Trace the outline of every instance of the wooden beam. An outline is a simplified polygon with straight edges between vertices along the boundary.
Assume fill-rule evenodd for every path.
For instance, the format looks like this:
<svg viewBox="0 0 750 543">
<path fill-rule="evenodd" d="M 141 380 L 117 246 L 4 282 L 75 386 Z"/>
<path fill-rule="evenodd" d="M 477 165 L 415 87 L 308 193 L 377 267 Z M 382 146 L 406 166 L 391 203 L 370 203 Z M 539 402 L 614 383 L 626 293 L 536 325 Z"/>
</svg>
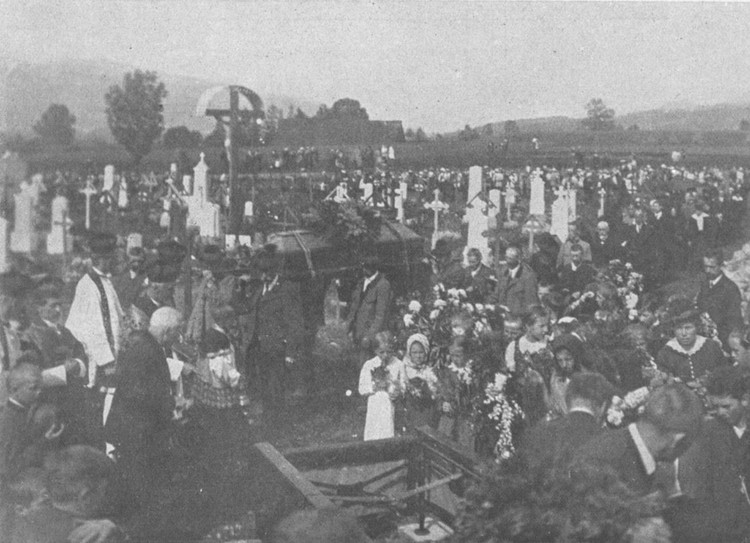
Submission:
<svg viewBox="0 0 750 543">
<path fill-rule="evenodd" d="M 388 439 L 325 445 L 285 450 L 283 454 L 285 458 L 300 470 L 323 469 L 336 466 L 340 467 L 352 465 L 362 465 L 408 459 L 410 449 L 418 444 L 418 440 L 412 437 L 399 437 Z"/>
</svg>

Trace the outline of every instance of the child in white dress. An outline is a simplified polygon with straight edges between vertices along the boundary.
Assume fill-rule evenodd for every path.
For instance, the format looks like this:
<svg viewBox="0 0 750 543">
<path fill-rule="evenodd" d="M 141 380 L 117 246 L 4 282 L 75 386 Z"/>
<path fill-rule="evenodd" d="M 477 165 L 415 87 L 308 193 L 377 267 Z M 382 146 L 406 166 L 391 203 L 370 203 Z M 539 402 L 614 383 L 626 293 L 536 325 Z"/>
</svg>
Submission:
<svg viewBox="0 0 750 543">
<path fill-rule="evenodd" d="M 389 332 L 381 332 L 374 337 L 374 349 L 376 356 L 365 362 L 360 372 L 359 385 L 359 394 L 368 397 L 367 410 L 364 433 L 364 440 L 384 439 L 394 437 L 395 433 L 394 422 L 394 409 L 393 400 L 402 394 L 406 386 L 406 376 L 403 362 L 394 356 L 393 337 Z"/>
</svg>

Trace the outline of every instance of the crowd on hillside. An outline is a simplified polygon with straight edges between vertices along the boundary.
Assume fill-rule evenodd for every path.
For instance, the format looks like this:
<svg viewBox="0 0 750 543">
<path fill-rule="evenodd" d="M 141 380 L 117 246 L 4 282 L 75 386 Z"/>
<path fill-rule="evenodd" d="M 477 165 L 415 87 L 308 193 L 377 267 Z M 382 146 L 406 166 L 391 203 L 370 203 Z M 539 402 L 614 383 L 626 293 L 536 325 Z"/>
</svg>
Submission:
<svg viewBox="0 0 750 543">
<path fill-rule="evenodd" d="M 513 169 L 484 171 L 487 186 L 518 197 L 507 218 L 501 209 L 493 262 L 457 235 L 439 237 L 430 254 L 432 277 L 429 287 L 400 297 L 377 257 L 362 258 L 361 276 L 348 303 L 345 320 L 352 358 L 335 378 L 358 391 L 367 404 L 364 439 L 388 438 L 427 424 L 466 450 L 546 485 L 563 484 L 580 471 L 617 481 L 620 495 L 638 498 L 659 490 L 667 500 L 658 508 L 643 509 L 668 521 L 674 541 L 744 541 L 750 534 L 750 505 L 744 485 L 750 448 L 745 443 L 750 345 L 741 290 L 730 278 L 721 247 L 741 238 L 747 197 L 743 171 L 639 166 L 631 161 L 606 170 Z M 205 244 L 191 256 L 186 246 L 169 239 L 125 248 L 112 233 L 87 235 L 88 261 L 64 274 L 38 267 L 14 270 L 0 275 L 0 348 L 4 365 L 0 420 L 0 533 L 14 533 L 12 541 L 84 541 L 93 534 L 114 541 L 126 534 L 135 540 L 201 539 L 212 528 L 240 517 L 253 502 L 252 467 L 233 455 L 261 437 L 263 426 L 275 426 L 290 394 L 310 378 L 310 339 L 315 333 L 298 284 L 281 274 L 281 258 L 273 245 L 229 257 L 220 246 Z M 581 193 L 578 219 L 567 225 L 566 236 L 538 235 L 530 252 L 522 228 L 532 178 L 543 178 L 549 198 L 572 187 Z M 390 207 L 393 186 L 403 181 L 418 195 L 436 188 L 458 210 L 469 200 L 466 172 L 443 170 L 383 173 L 379 204 Z M 164 176 L 122 176 L 132 193 L 166 191 Z M 669 292 L 668 282 L 691 277 L 700 273 L 698 294 Z M 74 177 L 61 173 L 44 181 L 76 191 Z M 190 307 L 185 306 L 185 260 L 193 270 Z M 488 500 L 499 516 L 514 504 Z M 346 173 L 354 196 L 362 189 L 356 176 Z M 740 250 L 731 262 L 743 263 L 748 255 Z M 470 541 L 470 523 L 458 530 Z M 522 530 L 512 540 L 533 537 Z"/>
</svg>

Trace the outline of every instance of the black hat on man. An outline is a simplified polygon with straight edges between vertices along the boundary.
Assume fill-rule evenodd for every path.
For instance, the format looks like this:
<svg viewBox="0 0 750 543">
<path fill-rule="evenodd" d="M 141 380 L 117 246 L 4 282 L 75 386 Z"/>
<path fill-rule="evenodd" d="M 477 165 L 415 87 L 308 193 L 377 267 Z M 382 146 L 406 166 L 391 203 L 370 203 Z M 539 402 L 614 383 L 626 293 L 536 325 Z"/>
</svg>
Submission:
<svg viewBox="0 0 750 543">
<path fill-rule="evenodd" d="M 117 245 L 117 239 L 115 235 L 110 233 L 93 233 L 89 238 L 88 245 L 92 254 L 99 256 L 111 256 L 115 252 Z"/>
<path fill-rule="evenodd" d="M 187 248 L 183 245 L 173 240 L 168 240 L 161 243 L 156 247 L 157 257 L 157 262 L 163 265 L 174 266 L 180 267 L 187 254 Z"/>
</svg>

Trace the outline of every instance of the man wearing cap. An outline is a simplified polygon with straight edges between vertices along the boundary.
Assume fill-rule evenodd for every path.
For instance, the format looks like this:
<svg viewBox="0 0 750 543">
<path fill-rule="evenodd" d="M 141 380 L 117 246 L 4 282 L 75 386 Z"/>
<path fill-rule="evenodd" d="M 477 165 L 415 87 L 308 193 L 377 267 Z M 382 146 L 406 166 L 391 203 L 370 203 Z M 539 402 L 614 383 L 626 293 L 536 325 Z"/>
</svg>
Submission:
<svg viewBox="0 0 750 543">
<path fill-rule="evenodd" d="M 128 252 L 128 269 L 123 272 L 112 279 L 112 282 L 121 304 L 122 309 L 127 311 L 130 307 L 140 295 L 145 285 L 146 280 L 145 267 L 145 254 L 142 247 L 132 247 Z"/>
<path fill-rule="evenodd" d="M 79 280 L 65 326 L 83 346 L 88 360 L 87 385 L 89 389 L 90 440 L 95 441 L 106 421 L 114 392 L 115 363 L 119 352 L 123 320 L 123 312 L 116 292 L 111 282 L 110 273 L 115 261 L 116 239 L 113 234 L 93 234 L 89 242 L 89 247 L 92 254 L 92 269 Z"/>
</svg>

